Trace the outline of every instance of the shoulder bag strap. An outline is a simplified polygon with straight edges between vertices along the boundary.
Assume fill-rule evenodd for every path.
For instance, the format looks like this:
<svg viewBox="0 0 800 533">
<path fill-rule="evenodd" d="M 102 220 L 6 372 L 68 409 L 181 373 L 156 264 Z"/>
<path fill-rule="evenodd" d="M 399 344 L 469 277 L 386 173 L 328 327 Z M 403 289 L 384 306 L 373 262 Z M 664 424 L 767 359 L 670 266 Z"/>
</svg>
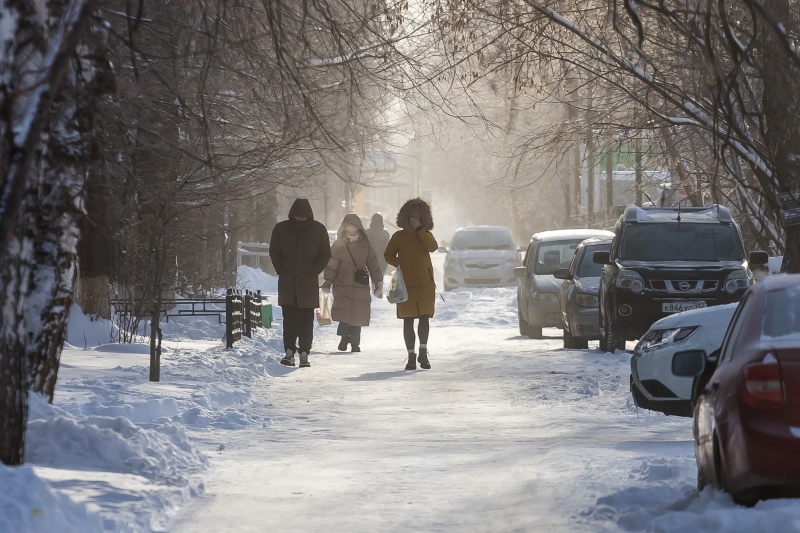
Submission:
<svg viewBox="0 0 800 533">
<path fill-rule="evenodd" d="M 349 246 L 349 242 L 346 242 L 346 247 L 349 254 L 353 262 L 356 269 L 359 269 L 358 265 L 354 258 Z M 366 270 L 366 266 L 362 269 L 365 270 Z"/>
</svg>

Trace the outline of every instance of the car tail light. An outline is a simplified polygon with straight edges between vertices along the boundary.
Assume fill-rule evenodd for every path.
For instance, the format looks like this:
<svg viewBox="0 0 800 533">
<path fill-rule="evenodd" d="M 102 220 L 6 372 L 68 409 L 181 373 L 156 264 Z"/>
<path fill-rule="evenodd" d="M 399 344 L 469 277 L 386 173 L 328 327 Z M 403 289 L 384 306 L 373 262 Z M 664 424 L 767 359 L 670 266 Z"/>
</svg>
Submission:
<svg viewBox="0 0 800 533">
<path fill-rule="evenodd" d="M 753 407 L 761 409 L 775 410 L 783 408 L 783 388 L 779 366 L 777 362 L 770 364 L 756 364 L 745 367 L 744 372 L 744 399 L 747 404 Z"/>
</svg>

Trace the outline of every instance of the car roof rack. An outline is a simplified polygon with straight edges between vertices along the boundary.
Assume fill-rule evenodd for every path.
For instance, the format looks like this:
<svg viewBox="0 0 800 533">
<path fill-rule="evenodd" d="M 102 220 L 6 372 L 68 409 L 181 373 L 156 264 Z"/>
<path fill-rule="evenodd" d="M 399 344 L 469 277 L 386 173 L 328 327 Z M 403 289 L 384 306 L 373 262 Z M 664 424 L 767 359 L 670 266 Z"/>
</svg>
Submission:
<svg viewBox="0 0 800 533">
<path fill-rule="evenodd" d="M 642 207 L 631 204 L 627 207 L 623 216 L 624 222 L 634 222 L 638 223 L 678 221 L 685 222 L 704 222 L 711 223 L 715 222 L 728 223 L 733 223 L 733 220 L 728 209 L 724 206 L 716 204 L 704 207 Z"/>
</svg>

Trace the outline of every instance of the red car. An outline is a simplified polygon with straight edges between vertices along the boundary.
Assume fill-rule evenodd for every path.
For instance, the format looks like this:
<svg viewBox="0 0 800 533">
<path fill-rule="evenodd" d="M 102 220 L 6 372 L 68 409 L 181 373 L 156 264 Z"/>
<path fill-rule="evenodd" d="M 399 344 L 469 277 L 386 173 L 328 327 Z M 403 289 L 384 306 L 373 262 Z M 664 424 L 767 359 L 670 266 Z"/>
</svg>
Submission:
<svg viewBox="0 0 800 533">
<path fill-rule="evenodd" d="M 696 390 L 701 390 L 694 412 L 694 434 L 699 488 L 711 484 L 730 493 L 739 504 L 754 505 L 758 500 L 770 497 L 800 495 L 800 275 L 769 276 L 747 291 L 733 316 L 719 351 L 709 355 L 697 351 L 676 353 L 673 359 L 673 373 L 696 377 Z"/>
</svg>

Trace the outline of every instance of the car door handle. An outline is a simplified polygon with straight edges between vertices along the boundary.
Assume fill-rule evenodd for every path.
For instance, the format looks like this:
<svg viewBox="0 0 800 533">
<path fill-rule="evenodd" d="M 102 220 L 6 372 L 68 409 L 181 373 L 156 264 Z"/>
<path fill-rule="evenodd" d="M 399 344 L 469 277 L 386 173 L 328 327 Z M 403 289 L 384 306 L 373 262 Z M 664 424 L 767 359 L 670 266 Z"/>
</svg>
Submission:
<svg viewBox="0 0 800 533">
<path fill-rule="evenodd" d="M 720 385 L 720 381 L 714 381 L 711 386 L 711 387 L 713 391 L 717 391 L 718 390 Z"/>
</svg>

